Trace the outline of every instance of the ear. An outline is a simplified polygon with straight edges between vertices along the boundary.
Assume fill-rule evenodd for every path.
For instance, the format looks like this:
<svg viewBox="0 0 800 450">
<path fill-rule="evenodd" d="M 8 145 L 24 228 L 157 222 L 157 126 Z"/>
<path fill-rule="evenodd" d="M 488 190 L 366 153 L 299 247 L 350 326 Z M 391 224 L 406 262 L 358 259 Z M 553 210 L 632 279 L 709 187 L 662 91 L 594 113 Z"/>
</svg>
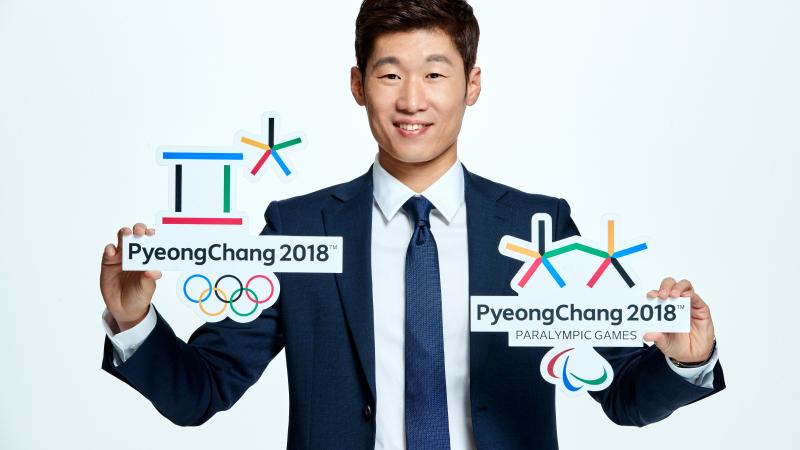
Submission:
<svg viewBox="0 0 800 450">
<path fill-rule="evenodd" d="M 467 81 L 467 87 L 465 101 L 467 106 L 473 106 L 477 101 L 481 91 L 481 68 L 476 66 L 470 71 L 469 78 Z"/>
<path fill-rule="evenodd" d="M 357 66 L 352 66 L 350 74 L 350 85 L 352 94 L 357 104 L 361 106 L 365 106 L 365 98 L 363 80 L 361 72 Z"/>
</svg>

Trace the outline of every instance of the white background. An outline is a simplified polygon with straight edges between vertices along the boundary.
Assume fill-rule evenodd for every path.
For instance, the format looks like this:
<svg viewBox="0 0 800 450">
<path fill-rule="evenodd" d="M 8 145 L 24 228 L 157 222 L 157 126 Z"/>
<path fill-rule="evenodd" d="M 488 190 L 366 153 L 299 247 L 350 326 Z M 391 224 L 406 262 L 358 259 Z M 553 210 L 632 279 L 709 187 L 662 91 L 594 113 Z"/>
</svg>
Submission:
<svg viewBox="0 0 800 450">
<path fill-rule="evenodd" d="M 155 211 L 167 208 L 167 170 L 153 163 L 156 145 L 229 145 L 237 129 L 259 131 L 262 111 L 281 111 L 284 131 L 304 130 L 310 145 L 290 160 L 303 173 L 289 186 L 265 176 L 259 184 L 239 183 L 239 208 L 249 213 L 252 233 L 260 230 L 267 201 L 296 195 L 351 179 L 367 170 L 376 150 L 363 110 L 353 102 L 348 85 L 358 1 L 64 1 L 0 0 L 0 124 L 2 224 L 0 270 L 2 275 L 0 449 L 84 448 L 284 448 L 288 417 L 287 378 L 282 354 L 236 405 L 199 428 L 179 428 L 162 418 L 144 397 L 100 369 L 103 337 L 98 279 L 100 254 L 119 226 L 152 220 Z M 619 213 L 618 236 L 648 234 L 661 244 L 652 251 L 658 268 L 637 271 L 643 285 L 654 286 L 665 275 L 690 278 L 712 307 L 728 389 L 644 429 L 618 427 L 605 418 L 599 406 L 589 398 L 558 399 L 559 438 L 563 449 L 711 449 L 794 448 L 798 398 L 796 346 L 798 249 L 798 157 L 800 6 L 792 0 L 559 1 L 472 1 L 483 32 L 477 61 L 483 69 L 483 92 L 478 104 L 468 110 L 460 139 L 460 157 L 471 171 L 524 190 L 567 198 L 583 234 L 603 239 L 603 213 Z M 177 274 L 167 274 L 154 300 L 179 336 L 186 338 L 201 322 L 173 298 Z"/>
</svg>

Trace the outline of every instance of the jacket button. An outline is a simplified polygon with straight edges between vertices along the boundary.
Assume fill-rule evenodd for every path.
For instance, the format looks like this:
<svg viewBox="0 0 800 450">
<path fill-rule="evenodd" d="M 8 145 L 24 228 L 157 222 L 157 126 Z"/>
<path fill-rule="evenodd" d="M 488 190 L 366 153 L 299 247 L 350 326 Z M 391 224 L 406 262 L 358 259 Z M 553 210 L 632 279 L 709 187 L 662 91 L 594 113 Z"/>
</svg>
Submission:
<svg viewBox="0 0 800 450">
<path fill-rule="evenodd" d="M 363 409 L 363 413 L 366 419 L 371 419 L 372 415 L 372 409 L 370 405 L 366 405 Z"/>
</svg>

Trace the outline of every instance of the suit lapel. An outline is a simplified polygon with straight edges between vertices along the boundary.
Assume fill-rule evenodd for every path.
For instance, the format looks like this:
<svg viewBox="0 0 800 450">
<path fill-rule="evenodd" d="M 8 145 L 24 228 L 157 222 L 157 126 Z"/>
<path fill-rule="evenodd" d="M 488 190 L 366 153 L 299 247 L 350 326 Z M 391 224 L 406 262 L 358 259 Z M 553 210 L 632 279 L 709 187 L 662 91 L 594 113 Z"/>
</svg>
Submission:
<svg viewBox="0 0 800 450">
<path fill-rule="evenodd" d="M 504 186 L 490 182 L 465 170 L 465 197 L 467 217 L 469 288 L 469 296 L 484 295 L 514 295 L 509 284 L 513 270 L 512 259 L 501 256 L 498 247 L 501 237 L 513 231 L 513 225 L 518 222 L 512 209 L 499 201 L 509 191 Z M 480 412 L 484 410 L 491 400 L 492 395 L 491 386 L 498 381 L 493 378 L 492 366 L 498 362 L 492 352 L 499 345 L 507 345 L 507 337 L 502 333 L 477 333 L 469 332 L 470 402 L 474 428 L 479 419 Z"/>
<path fill-rule="evenodd" d="M 323 218 L 326 235 L 343 237 L 343 273 L 335 275 L 340 297 L 349 329 L 367 382 L 374 400 L 376 396 L 375 379 L 374 330 L 371 264 L 371 243 L 373 194 L 372 173 L 371 168 L 367 173 L 349 183 L 344 184 L 334 191 L 332 203 L 323 210 Z"/>
<path fill-rule="evenodd" d="M 508 291 L 510 279 L 506 279 L 511 267 L 511 258 L 502 258 L 500 264 L 487 263 L 499 255 L 498 245 L 502 236 L 508 232 L 513 223 L 514 212 L 510 208 L 498 201 L 509 191 L 504 186 L 488 181 L 471 173 L 464 168 L 465 188 L 465 198 L 467 216 L 469 271 L 469 295 L 497 295 Z"/>
</svg>

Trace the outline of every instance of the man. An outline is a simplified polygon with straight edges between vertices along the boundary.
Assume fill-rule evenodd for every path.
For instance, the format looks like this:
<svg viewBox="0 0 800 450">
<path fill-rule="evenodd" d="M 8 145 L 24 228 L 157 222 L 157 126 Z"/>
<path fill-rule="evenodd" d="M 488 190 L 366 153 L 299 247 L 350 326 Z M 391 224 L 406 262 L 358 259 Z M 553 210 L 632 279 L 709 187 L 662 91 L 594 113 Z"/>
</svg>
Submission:
<svg viewBox="0 0 800 450">
<path fill-rule="evenodd" d="M 144 394 L 164 416 L 179 425 L 200 425 L 217 412 L 231 407 L 282 348 L 286 350 L 290 395 L 289 448 L 408 449 L 557 449 L 553 386 L 539 376 L 539 362 L 547 349 L 509 347 L 503 333 L 469 333 L 469 295 L 513 295 L 508 284 L 520 264 L 496 252 L 502 235 L 529 236 L 530 215 L 541 211 L 553 216 L 554 240 L 578 233 L 565 200 L 520 192 L 469 173 L 457 159 L 457 139 L 465 109 L 479 99 L 482 72 L 475 64 L 479 28 L 469 4 L 460 0 L 364 0 L 356 24 L 357 67 L 351 68 L 351 89 L 356 101 L 366 109 L 370 127 L 379 147 L 376 162 L 367 173 L 347 183 L 268 205 L 263 234 L 343 236 L 344 266 L 342 274 L 281 274 L 281 299 L 252 323 L 241 324 L 228 320 L 202 325 L 184 344 L 150 303 L 159 272 L 121 272 L 119 246 L 107 245 L 100 273 L 107 329 L 103 368 Z M 692 324 L 690 334 L 649 333 L 656 345 L 639 349 L 601 349 L 615 370 L 614 383 L 606 390 L 592 394 L 615 423 L 641 426 L 667 417 L 673 410 L 725 388 L 709 311 L 689 282 L 667 278 L 649 297 L 692 297 Z M 151 234 L 155 231 L 140 224 L 120 230 L 117 236 Z"/>
</svg>

